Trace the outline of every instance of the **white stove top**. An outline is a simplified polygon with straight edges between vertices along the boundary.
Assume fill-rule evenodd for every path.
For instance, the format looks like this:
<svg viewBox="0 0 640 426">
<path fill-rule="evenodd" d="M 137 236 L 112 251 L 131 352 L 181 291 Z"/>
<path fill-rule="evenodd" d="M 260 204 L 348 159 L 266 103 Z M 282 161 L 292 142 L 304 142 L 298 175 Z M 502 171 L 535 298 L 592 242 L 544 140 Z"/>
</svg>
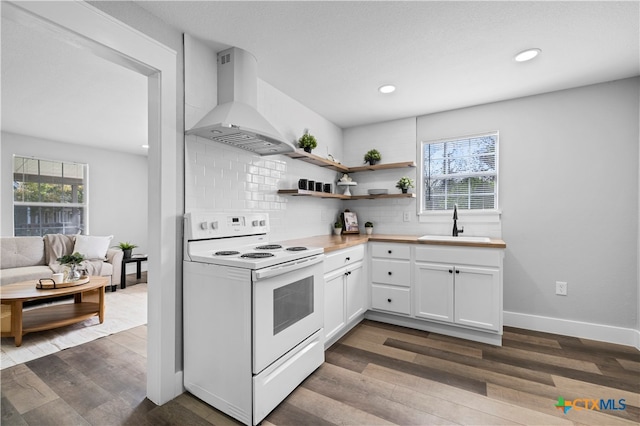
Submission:
<svg viewBox="0 0 640 426">
<path fill-rule="evenodd" d="M 316 255 L 322 254 L 324 250 L 319 247 L 298 247 L 286 246 L 276 243 L 262 243 L 236 247 L 229 246 L 227 241 L 227 246 L 223 245 L 224 248 L 217 247 L 213 247 L 210 242 L 201 241 L 196 243 L 192 242 L 190 246 L 189 256 L 192 261 L 244 268 L 253 269 L 259 269 Z M 272 249 L 269 245 L 276 245 Z"/>
<path fill-rule="evenodd" d="M 252 213 L 245 215 L 238 215 L 200 212 L 185 214 L 185 260 L 227 266 L 252 269 L 259 269 L 321 254 L 325 251 L 320 247 L 295 247 L 281 243 L 268 241 L 267 234 L 269 227 L 268 215 Z"/>
</svg>

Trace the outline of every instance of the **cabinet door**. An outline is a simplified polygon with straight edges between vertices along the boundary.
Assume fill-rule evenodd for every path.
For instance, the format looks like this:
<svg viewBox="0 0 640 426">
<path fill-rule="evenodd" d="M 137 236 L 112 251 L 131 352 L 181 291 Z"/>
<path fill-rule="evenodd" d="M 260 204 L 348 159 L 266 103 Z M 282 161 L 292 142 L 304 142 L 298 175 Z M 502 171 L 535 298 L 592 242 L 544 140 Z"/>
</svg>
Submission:
<svg viewBox="0 0 640 426">
<path fill-rule="evenodd" d="M 346 314 L 347 318 L 347 323 L 351 322 L 355 318 L 366 310 L 366 290 L 362 263 L 361 263 L 353 268 L 349 268 L 346 277 L 346 302 L 347 310 Z"/>
<path fill-rule="evenodd" d="M 498 269 L 466 266 L 457 266 L 455 276 L 455 322 L 460 324 L 498 331 L 500 327 L 501 300 L 500 295 L 500 277 Z"/>
<path fill-rule="evenodd" d="M 324 295 L 325 299 L 324 306 L 324 318 L 325 340 L 328 340 L 341 330 L 345 325 L 345 293 L 344 288 L 345 278 L 344 271 L 325 276 L 325 290 Z"/>
<path fill-rule="evenodd" d="M 415 291 L 414 295 L 415 311 L 415 316 L 418 317 L 431 319 L 448 322 L 453 322 L 454 303 L 453 298 L 453 281 L 454 271 L 453 266 L 439 264 L 417 263 L 415 270 Z"/>
</svg>

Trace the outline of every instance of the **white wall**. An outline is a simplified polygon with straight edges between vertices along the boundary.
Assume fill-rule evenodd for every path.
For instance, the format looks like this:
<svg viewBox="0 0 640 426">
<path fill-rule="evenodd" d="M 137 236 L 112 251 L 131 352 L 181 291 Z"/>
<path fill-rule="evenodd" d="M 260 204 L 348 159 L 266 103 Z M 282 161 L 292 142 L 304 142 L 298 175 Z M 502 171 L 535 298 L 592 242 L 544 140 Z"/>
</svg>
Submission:
<svg viewBox="0 0 640 426">
<path fill-rule="evenodd" d="M 2 167 L 1 184 L 3 188 L 11 188 L 12 177 L 13 155 L 63 161 L 69 161 L 88 164 L 89 168 L 89 235 L 113 235 L 113 246 L 122 241 L 129 241 L 139 246 L 134 253 L 147 253 L 147 177 L 148 169 L 146 156 L 130 154 L 59 142 L 10 133 L 2 132 L 1 151 Z M 0 210 L 2 214 L 2 236 L 13 236 L 13 207 L 11 190 L 3 190 Z"/>
<path fill-rule="evenodd" d="M 271 224 L 270 239 L 274 241 L 329 233 L 340 209 L 345 207 L 339 200 L 283 196 L 277 194 L 278 189 L 297 188 L 297 179 L 306 178 L 334 184 L 339 176 L 334 172 L 281 155 L 269 156 L 257 156 L 239 149 L 191 135 L 186 137 L 185 168 L 185 211 L 212 210 L 231 212 L 257 210 L 269 213 Z M 258 79 L 257 108 L 286 139 L 293 141 L 300 137 L 306 127 L 318 138 L 318 147 L 313 152 L 323 157 L 329 152 L 338 157 L 342 154 L 342 130 L 324 118 L 263 81 Z M 186 122 L 190 129 L 205 114 L 216 105 L 217 99 L 201 93 L 217 93 L 215 54 L 200 41 L 185 34 L 185 86 Z"/>
<path fill-rule="evenodd" d="M 402 119 L 344 129 L 344 164 L 354 167 L 364 165 L 364 156 L 370 149 L 377 149 L 381 155 L 381 163 L 389 163 L 415 161 L 416 157 L 416 117 Z M 369 221 L 373 222 L 375 233 L 398 234 L 418 234 L 417 228 L 416 203 L 415 199 L 400 198 L 400 199 L 350 201 L 346 203 L 349 209 L 357 214 L 359 225 Z M 403 176 L 416 180 L 416 168 L 407 167 L 373 172 L 359 172 L 350 175 L 358 185 L 350 189 L 353 195 L 366 195 L 369 189 L 386 189 L 391 193 L 400 193 L 399 189 L 395 188 L 395 183 Z M 403 212 L 409 212 L 410 222 L 404 222 Z"/>
<path fill-rule="evenodd" d="M 504 309 L 514 313 L 570 320 L 633 329 L 638 327 L 638 175 L 639 115 L 638 78 L 634 78 L 424 116 L 417 118 L 417 136 L 411 142 L 404 136 L 389 141 L 384 149 L 406 153 L 413 149 L 414 155 L 404 161 L 415 159 L 415 142 L 496 130 L 500 130 L 500 207 L 502 211 L 502 235 L 507 244 L 504 275 Z M 429 232 L 429 225 L 415 222 L 403 223 L 398 216 L 398 209 L 415 210 L 415 201 L 390 202 L 379 200 L 366 206 L 368 217 L 385 219 L 375 230 L 383 232 L 399 232 L 421 235 Z M 345 146 L 358 146 L 353 152 L 364 152 L 371 144 L 368 137 L 378 132 L 383 123 L 367 128 L 345 130 Z M 568 281 L 567 297 L 555 296 L 555 281 Z M 390 173 L 385 187 L 392 188 L 397 175 Z M 408 120 L 404 125 L 407 134 L 412 127 Z M 365 209 L 363 201 L 353 209 Z M 461 223 L 466 220 L 461 212 Z"/>
</svg>

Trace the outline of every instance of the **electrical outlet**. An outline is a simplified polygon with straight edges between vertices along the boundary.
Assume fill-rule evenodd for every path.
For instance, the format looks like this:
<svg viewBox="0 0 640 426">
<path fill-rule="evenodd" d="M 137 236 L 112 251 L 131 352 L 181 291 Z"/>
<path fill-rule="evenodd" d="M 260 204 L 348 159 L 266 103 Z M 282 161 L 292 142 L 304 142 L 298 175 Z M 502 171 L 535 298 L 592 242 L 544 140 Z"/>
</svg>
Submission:
<svg viewBox="0 0 640 426">
<path fill-rule="evenodd" d="M 565 296 L 567 295 L 568 287 L 568 286 L 567 282 L 563 282 L 557 281 L 556 284 L 556 295 L 560 295 Z"/>
<path fill-rule="evenodd" d="M 405 222 L 409 222 L 411 220 L 410 216 L 410 212 L 406 211 L 403 214 L 403 221 Z"/>
</svg>

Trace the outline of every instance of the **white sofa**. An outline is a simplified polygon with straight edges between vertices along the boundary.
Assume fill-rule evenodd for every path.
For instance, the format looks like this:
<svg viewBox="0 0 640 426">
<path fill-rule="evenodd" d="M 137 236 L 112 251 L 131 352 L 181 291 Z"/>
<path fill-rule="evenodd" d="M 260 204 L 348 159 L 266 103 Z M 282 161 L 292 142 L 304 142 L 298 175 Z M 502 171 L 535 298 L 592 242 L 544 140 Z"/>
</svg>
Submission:
<svg viewBox="0 0 640 426">
<path fill-rule="evenodd" d="M 0 285 L 4 285 L 22 281 L 44 278 L 51 278 L 52 274 L 62 270 L 62 266 L 57 262 L 57 258 L 67 254 L 72 254 L 77 247 L 75 235 L 52 234 L 41 237 L 0 237 Z M 81 268 L 86 270 L 91 275 L 107 276 L 111 280 L 110 285 L 115 286 L 120 285 L 123 253 L 120 249 L 108 248 L 103 258 L 94 254 L 82 263 Z"/>
</svg>

